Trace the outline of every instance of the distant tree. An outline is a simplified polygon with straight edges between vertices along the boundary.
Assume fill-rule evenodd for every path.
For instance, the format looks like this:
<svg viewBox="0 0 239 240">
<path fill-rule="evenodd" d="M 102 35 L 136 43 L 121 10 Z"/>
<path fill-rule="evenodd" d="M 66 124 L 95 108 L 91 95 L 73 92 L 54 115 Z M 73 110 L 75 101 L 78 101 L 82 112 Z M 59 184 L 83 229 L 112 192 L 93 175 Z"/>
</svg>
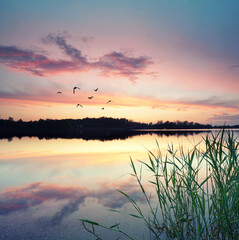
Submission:
<svg viewBox="0 0 239 240">
<path fill-rule="evenodd" d="M 13 117 L 9 117 L 8 120 L 10 121 L 14 121 Z"/>
</svg>

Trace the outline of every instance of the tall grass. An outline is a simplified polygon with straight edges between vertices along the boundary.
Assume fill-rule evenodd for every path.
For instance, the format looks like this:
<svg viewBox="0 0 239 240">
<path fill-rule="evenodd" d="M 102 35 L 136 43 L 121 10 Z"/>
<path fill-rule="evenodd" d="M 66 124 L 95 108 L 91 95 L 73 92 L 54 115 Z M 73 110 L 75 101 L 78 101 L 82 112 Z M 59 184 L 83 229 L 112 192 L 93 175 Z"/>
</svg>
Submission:
<svg viewBox="0 0 239 240">
<path fill-rule="evenodd" d="M 182 149 L 174 150 L 173 146 L 169 147 L 167 156 L 162 156 L 159 146 L 156 154 L 149 151 L 149 162 L 139 162 L 148 169 L 153 177 L 149 179 L 149 183 L 153 186 L 154 194 L 148 193 L 148 189 L 142 179 L 141 172 L 137 170 L 135 163 L 131 160 L 132 174 L 139 186 L 148 206 L 149 211 L 145 214 L 135 200 L 128 194 L 119 190 L 130 202 L 138 214 L 129 214 L 144 221 L 149 231 L 149 239 L 198 239 L 222 240 L 226 239 L 230 240 L 239 239 L 239 171 L 238 142 L 231 131 L 225 132 L 224 130 L 216 134 L 212 134 L 203 139 L 200 145 L 205 150 L 200 150 L 199 145 L 194 146 L 192 150 L 186 153 Z M 120 233 L 129 239 L 135 239 L 134 237 L 122 231 L 118 224 L 108 227 L 92 221 L 81 219 L 86 229 L 96 236 L 97 239 L 102 239 L 92 231 L 84 224 L 89 223 L 94 230 L 94 226 L 100 226 Z M 157 198 L 156 204 L 153 200 L 152 196 Z"/>
</svg>

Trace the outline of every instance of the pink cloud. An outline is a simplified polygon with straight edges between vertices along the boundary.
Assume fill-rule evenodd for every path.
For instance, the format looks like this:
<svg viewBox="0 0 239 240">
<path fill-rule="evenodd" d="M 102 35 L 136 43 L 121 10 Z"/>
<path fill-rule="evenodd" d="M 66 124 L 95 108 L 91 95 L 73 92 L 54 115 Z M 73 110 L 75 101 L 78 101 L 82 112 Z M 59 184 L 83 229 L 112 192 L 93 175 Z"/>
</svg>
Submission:
<svg viewBox="0 0 239 240">
<path fill-rule="evenodd" d="M 119 208 L 128 203 L 128 199 L 124 196 L 115 190 L 116 186 L 108 185 L 102 186 L 102 189 L 98 190 L 90 190 L 84 187 L 78 186 L 75 187 L 71 186 L 64 186 L 53 184 L 48 184 L 40 182 L 29 184 L 21 187 L 5 189 L 0 195 L 0 215 L 5 215 L 14 213 L 17 211 L 22 211 L 27 210 L 33 207 L 38 206 L 48 201 L 59 201 L 63 200 L 67 201 L 67 205 L 62 206 L 62 208 L 57 214 L 57 216 L 53 216 L 52 219 L 60 221 L 66 216 L 78 210 L 80 204 L 84 203 L 87 197 L 89 197 L 98 199 L 103 205 L 112 208 Z M 139 188 L 133 183 L 125 182 L 116 187 L 126 192 L 130 192 L 134 196 L 135 200 L 142 202 L 144 199 L 140 194 Z M 55 219 L 60 217 L 60 219 Z"/>
<path fill-rule="evenodd" d="M 0 63 L 4 66 L 16 71 L 23 71 L 38 76 L 45 76 L 53 74 L 59 74 L 63 72 L 81 72 L 98 69 L 105 75 L 111 75 L 127 77 L 131 80 L 137 79 L 139 75 L 146 74 L 149 66 L 153 63 L 148 56 L 133 57 L 121 52 L 114 51 L 101 56 L 98 61 L 90 62 L 85 55 L 83 55 L 82 51 L 67 43 L 65 36 L 49 34 L 41 40 L 47 44 L 53 44 L 59 47 L 63 51 L 66 56 L 70 57 L 70 60 L 57 59 L 52 59 L 42 54 L 38 54 L 31 50 L 24 50 L 14 46 L 0 46 Z"/>
</svg>

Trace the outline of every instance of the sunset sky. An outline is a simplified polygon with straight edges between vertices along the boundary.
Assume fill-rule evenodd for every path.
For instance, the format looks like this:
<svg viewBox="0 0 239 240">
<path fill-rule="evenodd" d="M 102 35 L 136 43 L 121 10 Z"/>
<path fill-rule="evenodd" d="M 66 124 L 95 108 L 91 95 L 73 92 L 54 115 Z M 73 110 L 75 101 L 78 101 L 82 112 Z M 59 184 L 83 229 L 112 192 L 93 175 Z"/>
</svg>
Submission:
<svg viewBox="0 0 239 240">
<path fill-rule="evenodd" d="M 239 0 L 198 0 L 193 1 L 187 0 L 122 0 L 118 1 L 106 0 L 68 0 L 43 0 L 39 1 L 25 0 L 14 0 L 8 1 L 0 0 L 0 117 L 4 119 L 11 117 L 24 120 L 79 118 L 90 117 L 107 117 L 124 118 L 146 122 L 186 120 L 203 123 L 218 124 L 239 124 Z M 76 86 L 81 88 L 74 95 L 72 88 Z M 78 103 L 84 106 L 76 108 Z M 89 96 L 95 96 L 90 101 Z M 63 94 L 56 94 L 59 90 Z M 108 99 L 113 101 L 107 104 Z M 92 89 L 99 88 L 97 92 Z"/>
</svg>

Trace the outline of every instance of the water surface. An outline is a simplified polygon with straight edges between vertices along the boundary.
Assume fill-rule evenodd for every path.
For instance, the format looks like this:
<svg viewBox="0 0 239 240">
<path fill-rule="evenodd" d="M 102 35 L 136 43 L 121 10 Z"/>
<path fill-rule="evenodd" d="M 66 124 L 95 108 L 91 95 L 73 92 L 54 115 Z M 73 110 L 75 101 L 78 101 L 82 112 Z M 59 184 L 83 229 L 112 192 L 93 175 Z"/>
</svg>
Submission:
<svg viewBox="0 0 239 240">
<path fill-rule="evenodd" d="M 147 236 L 147 231 L 141 221 L 123 214 L 112 213 L 106 209 L 113 209 L 125 212 L 134 212 L 127 199 L 115 189 L 119 189 L 130 195 L 144 208 L 145 202 L 134 180 L 130 175 L 131 171 L 129 163 L 130 156 L 133 160 L 147 160 L 147 150 L 157 152 L 156 139 L 163 154 L 167 151 L 168 145 L 172 144 L 176 147 L 183 146 L 185 150 L 190 149 L 208 133 L 192 133 L 186 134 L 158 134 L 154 133 L 135 136 L 126 139 L 109 141 L 74 139 L 42 139 L 25 137 L 20 139 L 16 138 L 0 140 L 0 190 L 0 239 L 8 240 L 35 239 L 60 239 L 65 240 L 86 239 L 95 239 L 95 237 L 83 229 L 82 225 L 78 219 L 90 219 L 110 226 L 121 221 L 122 228 L 138 239 L 142 239 L 143 235 Z M 103 239 L 116 239 L 118 235 L 101 229 L 95 229 Z"/>
</svg>

